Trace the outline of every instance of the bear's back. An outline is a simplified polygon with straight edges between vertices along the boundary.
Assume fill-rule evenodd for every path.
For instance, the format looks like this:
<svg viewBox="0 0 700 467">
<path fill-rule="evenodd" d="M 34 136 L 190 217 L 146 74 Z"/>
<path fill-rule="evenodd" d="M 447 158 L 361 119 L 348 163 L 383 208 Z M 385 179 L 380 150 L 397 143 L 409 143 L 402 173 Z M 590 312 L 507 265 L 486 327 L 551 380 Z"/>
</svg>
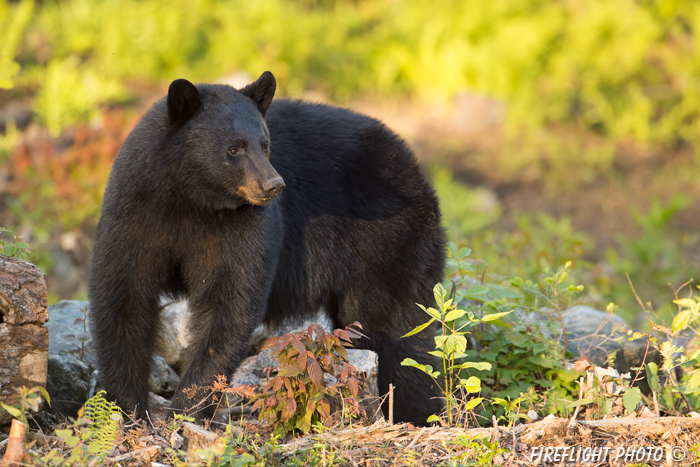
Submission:
<svg viewBox="0 0 700 467">
<path fill-rule="evenodd" d="M 275 100 L 269 108 L 266 119 L 271 141 L 271 162 L 284 179 L 287 186 L 282 198 L 294 198 L 293 204 L 302 204 L 308 209 L 313 206 L 322 211 L 329 210 L 337 214 L 343 212 L 358 217 L 388 216 L 411 205 L 416 200 L 435 199 L 432 190 L 427 183 L 411 151 L 402 139 L 376 119 L 346 109 L 301 101 Z"/>
</svg>

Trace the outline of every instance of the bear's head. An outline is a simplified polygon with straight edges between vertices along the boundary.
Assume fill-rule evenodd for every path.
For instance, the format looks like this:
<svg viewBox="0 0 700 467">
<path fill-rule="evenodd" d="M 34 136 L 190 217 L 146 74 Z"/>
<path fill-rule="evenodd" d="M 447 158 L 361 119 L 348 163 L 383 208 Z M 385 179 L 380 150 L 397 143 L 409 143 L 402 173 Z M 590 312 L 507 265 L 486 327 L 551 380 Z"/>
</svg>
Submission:
<svg viewBox="0 0 700 467">
<path fill-rule="evenodd" d="M 180 157 L 178 174 L 179 182 L 185 184 L 188 192 L 195 201 L 216 208 L 234 208 L 246 204 L 262 206 L 269 203 L 277 197 L 285 186 L 283 179 L 270 163 L 270 135 L 264 119 L 273 98 L 276 86 L 275 77 L 269 72 L 265 72 L 253 83 L 239 90 L 225 85 L 195 85 L 184 79 L 175 80 L 170 85 L 166 101 L 170 130 L 169 145 L 176 145 Z"/>
</svg>

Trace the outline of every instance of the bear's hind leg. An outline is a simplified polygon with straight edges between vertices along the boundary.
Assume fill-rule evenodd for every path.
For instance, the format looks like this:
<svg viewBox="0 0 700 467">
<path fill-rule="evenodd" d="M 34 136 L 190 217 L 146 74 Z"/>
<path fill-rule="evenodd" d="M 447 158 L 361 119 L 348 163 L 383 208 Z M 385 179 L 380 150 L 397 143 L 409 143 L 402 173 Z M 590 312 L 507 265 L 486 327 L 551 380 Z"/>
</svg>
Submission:
<svg viewBox="0 0 700 467">
<path fill-rule="evenodd" d="M 440 389 L 429 376 L 414 368 L 400 365 L 405 358 L 411 358 L 420 363 L 437 366 L 437 360 L 427 352 L 434 350 L 434 335 L 437 328 L 433 325 L 414 335 L 405 338 L 401 337 L 427 320 L 419 307 L 405 299 L 397 298 L 375 292 L 368 294 L 347 295 L 340 300 L 334 301 L 330 308 L 330 313 L 336 327 L 343 327 L 357 321 L 363 326 L 363 332 L 369 339 L 353 340 L 354 346 L 375 351 L 378 355 L 379 364 L 378 381 L 380 396 L 388 393 L 390 383 L 394 385 L 394 420 L 400 422 L 409 422 L 419 425 L 426 425 L 429 415 L 440 415 L 444 408 L 444 397 Z M 384 414 L 388 417 L 388 398 L 382 406 Z"/>
</svg>

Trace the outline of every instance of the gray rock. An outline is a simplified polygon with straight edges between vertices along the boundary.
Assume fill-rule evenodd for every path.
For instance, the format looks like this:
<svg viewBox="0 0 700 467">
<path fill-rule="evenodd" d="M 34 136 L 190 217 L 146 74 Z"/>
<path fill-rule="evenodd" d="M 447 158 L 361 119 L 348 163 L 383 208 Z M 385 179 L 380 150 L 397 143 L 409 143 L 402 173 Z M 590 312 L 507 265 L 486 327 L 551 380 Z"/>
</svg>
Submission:
<svg viewBox="0 0 700 467">
<path fill-rule="evenodd" d="M 71 356 L 85 366 L 90 375 L 96 367 L 96 359 L 92 342 L 84 324 L 87 301 L 65 300 L 48 308 L 49 320 L 45 325 L 49 334 L 49 354 L 54 356 L 54 364 L 58 365 L 58 361 L 73 362 L 63 357 Z M 151 375 L 148 380 L 156 394 L 169 398 L 173 395 L 179 381 L 177 374 L 169 365 L 164 357 L 155 354 Z M 170 352 L 171 360 L 175 362 L 179 360 L 184 349 L 180 333 L 183 327 L 185 309 L 174 307 L 164 312 L 164 323 L 174 325 L 167 327 L 164 333 L 168 342 L 176 342 L 172 346 L 166 347 L 166 351 Z M 57 367 L 57 374 L 53 378 L 55 388 L 70 387 L 71 381 L 60 382 L 59 378 L 69 375 L 68 371 L 62 371 Z M 84 350 L 80 339 L 87 338 L 84 344 Z M 85 400 L 84 398 L 76 408 L 80 407 Z M 49 395 L 55 396 L 49 389 Z"/>
<path fill-rule="evenodd" d="M 654 349 L 650 347 L 647 354 L 647 343 L 645 338 L 631 341 L 627 338 L 628 325 L 621 317 L 586 306 L 576 306 L 565 311 L 562 316 L 566 333 L 566 345 L 576 361 L 585 355 L 591 363 L 597 366 L 603 366 L 610 353 L 616 352 L 614 368 L 621 373 L 630 372 L 632 367 L 639 367 L 645 360 L 646 353 L 646 363 L 653 362 L 660 364 L 662 359 L 660 354 Z"/>
<path fill-rule="evenodd" d="M 162 397 L 169 398 L 173 396 L 180 380 L 177 374 L 168 364 L 164 358 L 155 354 L 149 378 L 149 384 L 152 392 Z"/>
<path fill-rule="evenodd" d="M 86 324 L 83 323 L 87 315 L 85 309 L 88 305 L 88 301 L 72 300 L 64 300 L 48 308 L 49 320 L 44 326 L 49 330 L 49 353 L 57 355 L 71 354 L 86 363 L 90 369 L 95 369 L 95 357 L 94 352 L 89 334 L 86 330 Z M 82 337 L 87 339 L 84 343 L 84 349 L 81 341 Z"/>
<path fill-rule="evenodd" d="M 86 364 L 77 357 L 69 353 L 55 354 L 50 353 L 48 359 L 48 375 L 46 388 L 51 397 L 51 405 L 46 407 L 50 412 L 73 417 L 77 416 L 77 412 L 87 399 L 90 386 L 90 378 L 91 372 Z"/>
<path fill-rule="evenodd" d="M 161 316 L 161 328 L 159 338 L 159 345 L 158 354 L 162 356 L 171 367 L 178 368 L 182 363 L 185 354 L 185 350 L 189 344 L 190 340 L 190 335 L 188 327 L 188 323 L 190 315 L 187 302 L 185 301 L 178 301 L 165 304 Z"/>
</svg>

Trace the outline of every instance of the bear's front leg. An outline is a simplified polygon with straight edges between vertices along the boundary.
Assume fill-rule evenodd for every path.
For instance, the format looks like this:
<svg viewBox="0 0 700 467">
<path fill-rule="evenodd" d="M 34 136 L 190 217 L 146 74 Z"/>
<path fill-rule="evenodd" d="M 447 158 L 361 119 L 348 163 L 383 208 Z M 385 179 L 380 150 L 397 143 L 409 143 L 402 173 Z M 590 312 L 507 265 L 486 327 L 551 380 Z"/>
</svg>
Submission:
<svg viewBox="0 0 700 467">
<path fill-rule="evenodd" d="M 236 268 L 222 268 L 221 262 L 216 269 L 207 268 L 203 275 L 201 269 L 195 268 L 197 277 L 192 282 L 196 282 L 188 287 L 191 312 L 190 327 L 192 336 L 184 372 L 173 402 L 173 409 L 177 412 L 192 408 L 196 418 L 211 417 L 216 407 L 211 397 L 212 390 L 207 387 L 212 386 L 217 376 L 222 375 L 229 377 L 247 355 L 251 335 L 264 316 L 272 280 L 272 273 L 254 262 L 238 263 Z M 187 391 L 196 385 L 197 391 Z"/>
</svg>

